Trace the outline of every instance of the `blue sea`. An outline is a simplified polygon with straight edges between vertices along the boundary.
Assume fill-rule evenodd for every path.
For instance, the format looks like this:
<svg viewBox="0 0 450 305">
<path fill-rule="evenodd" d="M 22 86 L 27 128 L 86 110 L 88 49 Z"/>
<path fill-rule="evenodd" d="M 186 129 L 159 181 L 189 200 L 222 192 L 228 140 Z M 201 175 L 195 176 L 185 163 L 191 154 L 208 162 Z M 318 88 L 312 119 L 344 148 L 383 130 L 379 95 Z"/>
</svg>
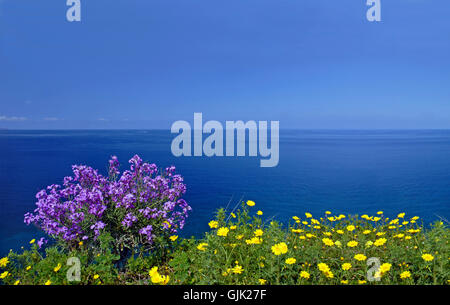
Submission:
<svg viewBox="0 0 450 305">
<path fill-rule="evenodd" d="M 273 168 L 260 168 L 260 157 L 173 157 L 169 146 L 174 136 L 168 131 L 147 130 L 119 131 L 14 131 L 2 130 L 0 134 L 0 237 L 0 255 L 5 255 L 11 249 L 18 250 L 22 246 L 27 246 L 30 239 L 44 236 L 38 229 L 23 223 L 23 214 L 34 209 L 36 193 L 50 184 L 61 183 L 64 176 L 71 175 L 71 164 L 87 164 L 106 174 L 108 158 L 116 154 L 124 167 L 128 166 L 127 161 L 135 154 L 162 167 L 175 165 L 178 172 L 184 176 L 188 189 L 185 198 L 194 209 L 181 236 L 198 236 L 207 229 L 207 224 L 218 207 L 233 206 L 242 198 L 250 199 L 256 202 L 255 210 L 263 210 L 265 219 L 275 218 L 286 223 L 294 215 L 303 216 L 305 211 L 321 215 L 326 209 L 336 213 L 374 213 L 382 209 L 389 216 L 405 211 L 410 216 L 420 216 L 426 224 L 443 217 L 448 219 L 450 215 L 450 130 L 380 131 L 280 131 L 280 161 L 278 166 Z"/>
</svg>

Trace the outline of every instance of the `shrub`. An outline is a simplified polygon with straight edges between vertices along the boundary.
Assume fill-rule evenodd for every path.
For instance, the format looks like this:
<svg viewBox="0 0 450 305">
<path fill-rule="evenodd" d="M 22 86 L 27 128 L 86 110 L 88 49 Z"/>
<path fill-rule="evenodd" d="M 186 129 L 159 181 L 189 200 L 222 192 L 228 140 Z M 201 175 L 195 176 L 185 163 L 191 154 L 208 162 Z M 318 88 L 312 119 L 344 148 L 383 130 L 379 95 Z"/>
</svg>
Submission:
<svg viewBox="0 0 450 305">
<path fill-rule="evenodd" d="M 160 250 L 169 242 L 168 237 L 184 227 L 186 217 L 191 209 L 184 199 L 179 198 L 186 192 L 186 187 L 183 183 L 183 178 L 175 173 L 175 167 L 169 167 L 159 174 L 155 164 L 144 163 L 140 157 L 136 155 L 129 161 L 131 167 L 120 175 L 118 159 L 113 156 L 109 162 L 109 177 L 104 177 L 91 167 L 80 165 L 73 165 L 73 176 L 65 177 L 62 186 L 54 184 L 37 193 L 36 208 L 33 213 L 25 213 L 25 224 L 33 223 L 42 229 L 68 250 L 80 249 L 82 245 L 89 247 L 98 247 L 98 238 L 101 233 L 108 233 L 112 238 L 113 246 L 117 252 L 123 252 L 124 249 L 137 250 L 142 252 Z"/>
</svg>

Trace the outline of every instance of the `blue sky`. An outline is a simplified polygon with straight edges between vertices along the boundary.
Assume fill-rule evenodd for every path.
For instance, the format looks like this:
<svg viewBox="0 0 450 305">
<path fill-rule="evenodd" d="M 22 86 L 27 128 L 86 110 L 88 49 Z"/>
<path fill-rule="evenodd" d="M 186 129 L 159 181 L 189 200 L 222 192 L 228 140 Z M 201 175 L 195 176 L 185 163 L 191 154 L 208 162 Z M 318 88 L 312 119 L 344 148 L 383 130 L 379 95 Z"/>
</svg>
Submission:
<svg viewBox="0 0 450 305">
<path fill-rule="evenodd" d="M 66 0 L 0 0 L 0 128 L 22 129 L 87 128 L 151 128 L 168 129 L 175 120 L 193 120 L 193 112 L 202 112 L 205 120 L 280 120 L 280 128 L 361 129 L 382 128 L 450 128 L 450 2 L 446 0 L 382 0 L 382 23 L 371 23 L 366 21 L 366 0 L 82 0 L 82 23 L 66 22 Z"/>
</svg>

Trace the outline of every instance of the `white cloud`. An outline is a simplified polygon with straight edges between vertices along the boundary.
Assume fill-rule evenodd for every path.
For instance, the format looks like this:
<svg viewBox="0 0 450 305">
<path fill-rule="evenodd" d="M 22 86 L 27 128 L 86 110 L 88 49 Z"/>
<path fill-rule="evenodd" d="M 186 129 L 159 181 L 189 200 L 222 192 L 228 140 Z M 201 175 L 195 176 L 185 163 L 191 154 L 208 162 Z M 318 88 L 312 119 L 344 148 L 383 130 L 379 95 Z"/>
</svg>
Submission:
<svg viewBox="0 0 450 305">
<path fill-rule="evenodd" d="M 103 118 L 102 118 L 97 119 L 100 121 L 104 121 L 105 122 L 110 120 Z"/>
<path fill-rule="evenodd" d="M 47 117 L 42 120 L 49 121 L 56 121 L 63 120 L 55 117 Z"/>
<path fill-rule="evenodd" d="M 24 117 L 20 117 L 14 116 L 11 117 L 0 115 L 0 121 L 24 121 L 28 119 Z"/>
</svg>

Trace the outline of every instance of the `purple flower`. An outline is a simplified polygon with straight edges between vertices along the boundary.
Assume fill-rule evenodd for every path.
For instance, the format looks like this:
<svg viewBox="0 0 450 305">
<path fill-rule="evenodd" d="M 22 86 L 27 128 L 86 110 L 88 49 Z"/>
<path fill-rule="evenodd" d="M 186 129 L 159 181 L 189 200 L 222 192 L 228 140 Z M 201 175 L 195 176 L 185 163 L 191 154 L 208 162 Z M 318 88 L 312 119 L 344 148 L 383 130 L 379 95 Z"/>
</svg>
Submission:
<svg viewBox="0 0 450 305">
<path fill-rule="evenodd" d="M 109 161 L 109 174 L 110 176 L 114 176 L 120 174 L 119 170 L 119 166 L 120 166 L 119 162 L 116 156 L 112 156 L 110 160 Z"/>
<path fill-rule="evenodd" d="M 48 240 L 47 240 L 42 237 L 42 238 L 39 239 L 37 243 L 38 247 L 39 247 L 39 250 L 41 248 L 43 244 L 48 242 Z"/>
<path fill-rule="evenodd" d="M 95 236 L 98 236 L 100 232 L 100 230 L 104 228 L 105 226 L 105 224 L 101 221 L 99 221 L 97 222 L 90 227 L 95 232 Z"/>
<path fill-rule="evenodd" d="M 116 236 L 127 235 L 127 239 L 132 238 L 138 239 L 142 235 L 146 235 L 148 243 L 152 244 L 154 235 L 153 227 L 173 233 L 183 228 L 186 219 L 191 208 L 181 197 L 186 193 L 186 187 L 181 176 L 176 174 L 173 166 L 166 168 L 163 173 L 159 174 L 156 164 L 146 163 L 136 154 L 129 161 L 131 168 L 120 173 L 118 159 L 114 155 L 110 158 L 108 171 L 109 179 L 102 176 L 96 169 L 83 165 L 72 165 L 73 175 L 64 177 L 62 186 L 54 183 L 36 194 L 36 207 L 33 212 L 24 214 L 24 222 L 28 225 L 32 223 L 38 226 L 51 236 L 66 242 L 70 245 L 72 241 L 88 240 L 94 242 L 102 230 L 108 228 Z"/>
<path fill-rule="evenodd" d="M 122 206 L 123 206 L 128 209 L 130 208 L 134 208 L 134 204 L 136 201 L 136 199 L 134 195 L 132 194 L 128 194 L 123 198 L 122 202 Z"/>
<path fill-rule="evenodd" d="M 153 228 L 152 225 L 149 225 L 139 230 L 139 234 L 144 235 L 148 236 L 147 237 L 147 239 L 150 243 L 151 242 L 153 238 L 152 236 L 152 232 Z"/>
<path fill-rule="evenodd" d="M 127 228 L 131 227 L 133 223 L 137 221 L 137 219 L 132 213 L 128 213 L 125 217 L 123 221 L 122 220 L 122 225 Z"/>
</svg>

